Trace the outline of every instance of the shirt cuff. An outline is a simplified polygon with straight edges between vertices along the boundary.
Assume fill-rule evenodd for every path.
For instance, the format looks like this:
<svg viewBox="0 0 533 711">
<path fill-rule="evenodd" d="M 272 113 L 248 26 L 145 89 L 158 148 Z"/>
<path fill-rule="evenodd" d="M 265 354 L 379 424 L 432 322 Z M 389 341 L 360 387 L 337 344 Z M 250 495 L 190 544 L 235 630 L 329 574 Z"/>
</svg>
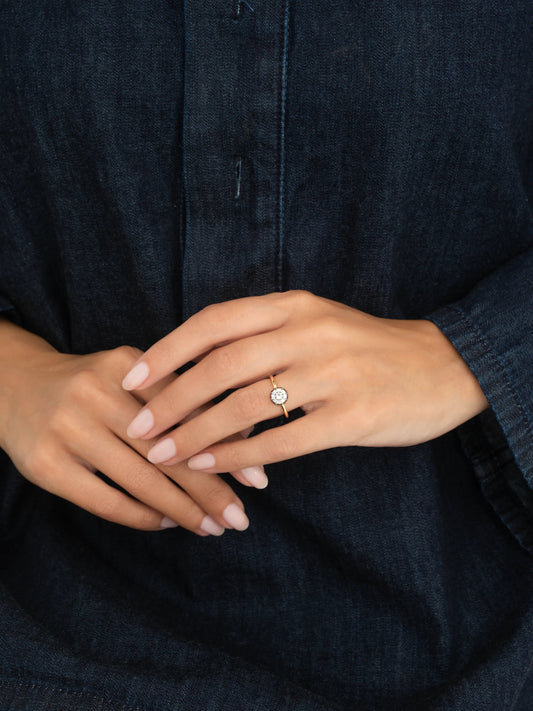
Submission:
<svg viewBox="0 0 533 711">
<path fill-rule="evenodd" d="M 442 307 L 425 318 L 436 324 L 452 343 L 468 365 L 477 379 L 491 407 L 458 428 L 458 435 L 466 455 L 470 460 L 485 496 L 503 522 L 524 548 L 533 554 L 533 435 L 530 424 L 513 383 L 513 376 L 507 365 L 491 346 L 490 341 L 459 304 Z"/>
</svg>

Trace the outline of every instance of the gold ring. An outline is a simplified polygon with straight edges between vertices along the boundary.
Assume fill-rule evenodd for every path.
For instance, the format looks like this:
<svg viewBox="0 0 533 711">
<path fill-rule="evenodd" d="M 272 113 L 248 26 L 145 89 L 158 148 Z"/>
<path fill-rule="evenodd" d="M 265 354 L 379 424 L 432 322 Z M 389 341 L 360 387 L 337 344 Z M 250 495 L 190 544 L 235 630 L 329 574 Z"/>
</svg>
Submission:
<svg viewBox="0 0 533 711">
<path fill-rule="evenodd" d="M 273 389 L 270 394 L 270 398 L 273 403 L 282 407 L 286 418 L 290 417 L 288 413 L 284 403 L 288 400 L 288 392 L 283 388 L 277 386 L 272 375 L 270 375 L 270 380 L 272 384 Z"/>
</svg>

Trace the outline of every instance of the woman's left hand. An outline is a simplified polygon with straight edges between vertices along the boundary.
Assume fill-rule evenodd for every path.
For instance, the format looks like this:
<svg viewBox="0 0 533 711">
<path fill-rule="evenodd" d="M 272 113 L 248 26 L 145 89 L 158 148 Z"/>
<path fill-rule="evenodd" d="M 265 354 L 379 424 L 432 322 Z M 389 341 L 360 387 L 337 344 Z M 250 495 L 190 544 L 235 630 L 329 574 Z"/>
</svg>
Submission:
<svg viewBox="0 0 533 711">
<path fill-rule="evenodd" d="M 189 468 L 219 473 L 275 462 L 338 446 L 404 446 L 425 442 L 453 429 L 489 406 L 471 370 L 438 327 L 428 320 L 396 320 L 376 317 L 302 289 L 237 299 L 207 306 L 147 350 L 122 382 L 127 390 L 147 388 L 191 360 L 197 363 L 149 401 L 128 427 L 128 436 L 149 439 L 182 422 L 148 451 L 150 462 L 171 464 L 188 459 Z M 302 408 L 306 415 L 242 441 L 220 441 L 261 421 L 284 415 L 281 407 L 271 401 L 271 375 L 288 394 L 287 411 Z M 227 390 L 234 390 L 221 401 L 184 423 L 185 416 Z"/>
</svg>

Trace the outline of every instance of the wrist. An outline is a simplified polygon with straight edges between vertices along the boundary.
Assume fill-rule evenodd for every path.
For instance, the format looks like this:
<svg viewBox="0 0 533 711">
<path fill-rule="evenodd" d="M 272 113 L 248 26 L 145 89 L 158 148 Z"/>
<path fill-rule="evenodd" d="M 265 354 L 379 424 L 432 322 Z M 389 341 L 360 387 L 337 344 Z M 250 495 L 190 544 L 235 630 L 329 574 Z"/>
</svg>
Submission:
<svg viewBox="0 0 533 711">
<path fill-rule="evenodd" d="M 418 320 L 417 324 L 427 340 L 427 347 L 435 354 L 438 365 L 436 376 L 445 390 L 446 394 L 463 414 L 463 422 L 479 414 L 490 406 L 488 401 L 476 377 L 464 359 L 441 329 L 430 320 Z"/>
<path fill-rule="evenodd" d="M 0 447 L 5 448 L 4 437 L 8 424 L 11 410 L 17 402 L 17 394 L 28 378 L 28 373 L 35 368 L 39 359 L 48 354 L 58 354 L 58 351 L 42 338 L 14 324 L 4 317 L 0 317 Z"/>
</svg>

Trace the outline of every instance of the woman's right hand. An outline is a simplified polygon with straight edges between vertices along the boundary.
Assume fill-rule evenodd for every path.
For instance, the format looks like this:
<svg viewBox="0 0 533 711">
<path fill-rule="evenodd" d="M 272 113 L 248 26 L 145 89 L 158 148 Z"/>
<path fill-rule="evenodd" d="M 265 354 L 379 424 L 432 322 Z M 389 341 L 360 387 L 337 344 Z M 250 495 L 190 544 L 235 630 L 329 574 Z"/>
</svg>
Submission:
<svg viewBox="0 0 533 711">
<path fill-rule="evenodd" d="M 122 378 L 141 355 L 141 351 L 127 346 L 86 355 L 61 354 L 44 340 L 0 318 L 0 443 L 22 475 L 38 486 L 71 502 L 104 519 L 137 529 L 158 530 L 178 524 L 200 535 L 219 535 L 227 528 L 245 529 L 248 525 L 242 502 L 228 484 L 217 475 L 191 471 L 185 463 L 166 467 L 150 463 L 144 458 L 152 443 L 127 437 L 126 428 L 147 396 L 146 392 L 125 392 L 121 387 Z M 98 477 L 95 471 L 100 471 L 132 496 L 121 492 Z M 249 485 L 240 472 L 233 472 L 234 478 Z"/>
</svg>

